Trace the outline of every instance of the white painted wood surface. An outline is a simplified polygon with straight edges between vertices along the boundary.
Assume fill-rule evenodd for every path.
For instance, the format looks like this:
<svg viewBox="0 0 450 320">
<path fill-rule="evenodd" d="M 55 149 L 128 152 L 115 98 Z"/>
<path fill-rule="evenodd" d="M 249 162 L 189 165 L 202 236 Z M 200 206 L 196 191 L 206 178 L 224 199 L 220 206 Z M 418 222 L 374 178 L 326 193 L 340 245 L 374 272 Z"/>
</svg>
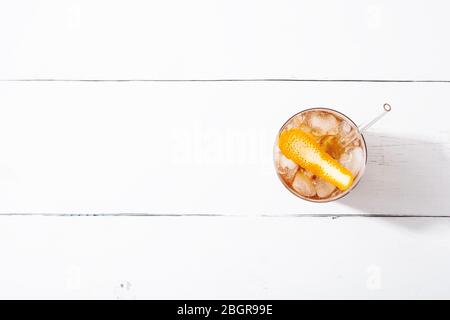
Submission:
<svg viewBox="0 0 450 320">
<path fill-rule="evenodd" d="M 0 162 L 1 194 L 0 213 L 55 213 L 176 214 L 271 215 L 369 213 L 387 215 L 450 215 L 450 200 L 448 196 L 450 185 L 450 135 L 449 126 L 450 84 L 289 83 L 284 82 L 174 83 L 21 83 L 2 82 L 0 86 L 0 148 L 3 154 Z M 297 199 L 279 182 L 272 164 L 272 149 L 276 133 L 289 117 L 303 108 L 314 106 L 334 107 L 360 122 L 379 113 L 385 101 L 392 103 L 393 109 L 367 136 L 369 159 L 366 175 L 352 194 L 340 201 L 326 204 L 314 204 Z"/>
<path fill-rule="evenodd" d="M 291 0 L 150 0 L 3 0 L 0 4 L 0 37 L 2 41 L 0 53 L 0 79 L 21 78 L 121 79 L 136 78 L 156 79 L 267 78 L 348 79 L 416 79 L 448 80 L 450 72 L 448 32 L 450 25 L 448 18 L 450 3 L 444 0 L 402 0 L 398 1 L 380 0 L 349 0 L 343 1 L 327 0 L 305 1 Z"/>
<path fill-rule="evenodd" d="M 6 0 L 0 2 L 0 250 L 0 298 L 449 298 L 449 219 L 436 216 L 450 216 L 450 131 L 449 127 L 450 73 L 447 13 L 450 5 L 445 1 L 325 1 L 206 1 Z M 270 158 L 275 134 L 286 119 L 303 108 L 315 106 L 335 107 L 359 123 L 376 114 L 384 101 L 392 104 L 394 111 L 367 134 L 369 160 L 367 172 L 358 188 L 342 201 L 317 205 L 298 200 L 283 188 L 274 172 Z M 267 81 L 263 79 L 360 80 L 408 80 L 413 82 L 301 82 Z M 162 82 L 158 80 L 204 80 L 257 79 L 250 82 Z M 67 217 L 73 215 L 139 214 L 144 216 Z M 135 79 L 157 80 L 150 82 L 115 82 Z M 392 218 L 392 214 L 430 217 Z M 88 79 L 112 82 L 79 82 Z M 47 79 L 76 81 L 27 81 Z M 376 218 L 354 216 L 382 215 Z"/>
<path fill-rule="evenodd" d="M 110 299 L 169 298 L 175 299 L 338 298 L 448 298 L 450 294 L 450 262 L 448 258 L 450 223 L 449 219 L 416 218 L 412 219 L 398 218 L 251 218 L 217 217 L 0 217 L 0 252 L 2 259 L 0 266 L 0 298 L 106 298 Z"/>
</svg>

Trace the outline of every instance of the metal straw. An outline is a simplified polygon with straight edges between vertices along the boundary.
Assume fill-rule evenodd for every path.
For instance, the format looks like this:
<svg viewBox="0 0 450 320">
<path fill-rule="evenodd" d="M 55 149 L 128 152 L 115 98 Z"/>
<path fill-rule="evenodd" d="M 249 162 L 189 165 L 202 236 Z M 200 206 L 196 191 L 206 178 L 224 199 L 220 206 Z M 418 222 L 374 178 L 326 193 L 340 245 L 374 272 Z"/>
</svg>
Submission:
<svg viewBox="0 0 450 320">
<path fill-rule="evenodd" d="M 358 126 L 358 132 L 354 131 L 350 136 L 344 138 L 341 142 L 344 147 L 345 147 L 351 144 L 358 137 L 358 133 L 361 134 L 371 127 L 389 112 L 393 109 L 392 108 L 390 104 L 386 103 L 383 106 L 383 111 L 376 117 Z"/>
</svg>

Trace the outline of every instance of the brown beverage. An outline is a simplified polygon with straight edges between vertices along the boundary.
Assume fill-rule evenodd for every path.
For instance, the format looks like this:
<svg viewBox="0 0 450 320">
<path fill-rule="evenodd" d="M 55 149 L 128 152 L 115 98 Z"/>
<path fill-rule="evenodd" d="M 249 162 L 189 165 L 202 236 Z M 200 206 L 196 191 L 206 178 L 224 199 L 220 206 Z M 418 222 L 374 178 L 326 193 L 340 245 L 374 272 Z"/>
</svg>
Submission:
<svg viewBox="0 0 450 320">
<path fill-rule="evenodd" d="M 344 115 L 334 110 L 323 108 L 314 108 L 300 112 L 289 119 L 282 127 L 277 137 L 274 149 L 274 158 L 276 170 L 281 181 L 291 192 L 301 198 L 316 202 L 325 202 L 335 200 L 344 196 L 356 186 L 364 172 L 367 156 L 366 144 L 363 137 L 354 122 Z M 320 149 L 319 153 L 326 157 L 331 156 L 330 162 L 336 160 L 336 165 L 342 166 L 352 177 L 351 182 L 344 188 L 329 182 L 334 181 L 319 177 L 315 166 L 307 164 L 302 167 L 301 162 L 290 154 L 285 154 L 280 150 L 279 139 L 281 134 L 288 132 L 293 129 L 304 133 L 315 141 Z"/>
</svg>

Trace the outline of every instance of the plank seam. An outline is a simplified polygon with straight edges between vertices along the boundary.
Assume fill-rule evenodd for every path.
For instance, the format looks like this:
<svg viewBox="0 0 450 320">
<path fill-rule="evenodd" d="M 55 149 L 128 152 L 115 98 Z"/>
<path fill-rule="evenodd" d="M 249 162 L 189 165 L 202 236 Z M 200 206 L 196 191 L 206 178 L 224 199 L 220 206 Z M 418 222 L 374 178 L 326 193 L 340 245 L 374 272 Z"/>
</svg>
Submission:
<svg viewBox="0 0 450 320">
<path fill-rule="evenodd" d="M 426 218 L 449 219 L 450 215 L 404 215 L 382 214 L 282 214 L 278 215 L 274 214 L 247 215 L 233 214 L 161 214 L 139 213 L 7 213 L 3 214 L 0 214 L 0 217 L 10 216 L 35 216 L 58 217 L 223 217 L 246 218 L 330 218 L 334 219 L 343 218 L 417 218 Z"/>
<path fill-rule="evenodd" d="M 376 79 L 300 79 L 278 78 L 268 78 L 228 79 L 65 79 L 38 78 L 34 79 L 0 79 L 0 82 L 339 82 L 372 83 L 450 83 L 450 80 L 416 80 L 400 79 L 396 80 Z"/>
</svg>

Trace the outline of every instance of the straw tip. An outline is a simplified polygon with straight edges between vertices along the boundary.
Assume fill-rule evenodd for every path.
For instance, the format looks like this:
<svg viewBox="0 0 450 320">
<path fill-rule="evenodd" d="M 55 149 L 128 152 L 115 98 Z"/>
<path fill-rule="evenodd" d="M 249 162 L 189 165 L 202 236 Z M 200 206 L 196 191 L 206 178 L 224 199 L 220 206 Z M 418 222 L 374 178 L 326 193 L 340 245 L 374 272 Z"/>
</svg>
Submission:
<svg viewBox="0 0 450 320">
<path fill-rule="evenodd" d="M 383 107 L 386 112 L 390 112 L 392 109 L 391 105 L 387 103 L 386 102 L 383 106 Z"/>
</svg>

